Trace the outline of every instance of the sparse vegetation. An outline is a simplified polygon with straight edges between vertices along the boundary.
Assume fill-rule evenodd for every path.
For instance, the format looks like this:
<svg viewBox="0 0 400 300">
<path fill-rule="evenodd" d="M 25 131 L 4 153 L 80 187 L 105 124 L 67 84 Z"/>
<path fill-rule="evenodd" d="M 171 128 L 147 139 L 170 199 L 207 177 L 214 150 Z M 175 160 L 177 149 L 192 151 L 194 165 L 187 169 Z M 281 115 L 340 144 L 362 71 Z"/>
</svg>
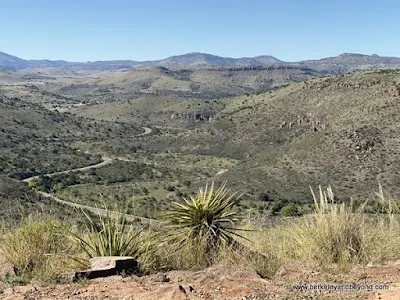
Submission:
<svg viewBox="0 0 400 300">
<path fill-rule="evenodd" d="M 320 188 L 319 195 L 314 195 L 314 212 L 304 216 L 292 219 L 286 220 L 278 225 L 270 228 L 260 229 L 256 235 L 258 240 L 267 239 L 260 248 L 271 253 L 277 253 L 281 261 L 287 261 L 291 259 L 295 259 L 316 261 L 327 270 L 335 270 L 336 266 L 345 271 L 358 264 L 366 264 L 370 262 L 392 259 L 400 255 L 398 248 L 400 241 L 397 235 L 399 214 L 390 213 L 370 215 L 363 212 L 364 206 L 356 208 L 352 202 L 346 203 L 337 203 L 330 187 L 325 191 Z M 265 235 L 271 235 L 277 238 L 271 240 Z"/>
<path fill-rule="evenodd" d="M 399 195 L 399 168 L 397 140 L 398 122 L 393 118 L 398 112 L 395 102 L 399 95 L 399 71 L 365 71 L 334 77 L 317 78 L 287 86 L 283 83 L 307 79 L 319 72 L 280 69 L 277 82 L 275 70 L 223 70 L 225 78 L 220 78 L 221 70 L 208 69 L 182 70 L 160 68 L 139 71 L 115 71 L 114 76 L 77 74 L 66 77 L 24 74 L 24 80 L 52 80 L 39 86 L 5 85 L 0 87 L 0 155 L 0 192 L 1 216 L 5 223 L 0 246 L 7 261 L 15 270 L 15 276 L 8 274 L 3 280 L 10 286 L 37 280 L 44 284 L 60 281 L 65 271 L 83 268 L 87 258 L 100 255 L 131 255 L 138 260 L 143 274 L 174 270 L 194 270 L 217 265 L 254 268 L 261 277 L 273 280 L 281 267 L 294 261 L 310 262 L 327 274 L 340 273 L 372 262 L 400 259 L 399 202 L 383 193 L 383 187 L 375 197 L 369 189 L 379 180 L 385 183 L 388 194 Z M 101 217 L 81 210 L 78 215 L 68 206 L 56 202 L 51 196 L 78 205 L 114 207 Z M 108 165 L 79 172 L 48 174 L 97 164 L 105 158 L 113 160 Z M 141 224 L 131 215 L 165 221 L 161 227 Z M 333 188 L 321 189 L 311 198 L 307 185 L 331 183 Z M 240 199 L 223 184 L 226 180 L 244 196 Z M 36 175 L 40 177 L 26 184 L 19 181 Z M 41 218 L 26 218 L 34 212 L 40 212 Z"/>
<path fill-rule="evenodd" d="M 16 278 L 7 278 L 11 282 L 25 282 L 34 278 L 45 284 L 62 278 L 63 270 L 83 267 L 87 258 L 95 256 L 120 255 L 134 256 L 139 262 L 143 273 L 148 273 L 173 269 L 197 269 L 216 264 L 254 267 L 263 277 L 270 277 L 284 264 L 293 260 L 314 261 L 327 272 L 342 272 L 359 264 L 364 265 L 370 262 L 394 259 L 400 256 L 398 231 L 400 226 L 397 206 L 393 206 L 393 201 L 386 197 L 381 188 L 377 195 L 381 201 L 386 203 L 387 211 L 383 214 L 370 215 L 363 212 L 364 206 L 355 207 L 351 202 L 336 203 L 332 189 L 319 190 L 319 195 L 314 195 L 314 212 L 308 215 L 286 219 L 270 219 L 268 223 L 251 221 L 237 212 L 238 198 L 228 190 L 224 184 L 217 188 L 212 184 L 200 190 L 196 196 L 183 202 L 173 204 L 171 208 L 163 217 L 169 233 L 166 239 L 164 229 L 157 227 L 145 229 L 127 221 L 127 210 L 117 212 L 109 210 L 106 217 L 93 217 L 85 212 L 79 213 L 84 217 L 79 226 L 71 227 L 53 219 L 27 218 L 18 227 L 9 229 L 4 233 L 1 243 L 6 260 L 12 264 L 16 273 Z"/>
</svg>

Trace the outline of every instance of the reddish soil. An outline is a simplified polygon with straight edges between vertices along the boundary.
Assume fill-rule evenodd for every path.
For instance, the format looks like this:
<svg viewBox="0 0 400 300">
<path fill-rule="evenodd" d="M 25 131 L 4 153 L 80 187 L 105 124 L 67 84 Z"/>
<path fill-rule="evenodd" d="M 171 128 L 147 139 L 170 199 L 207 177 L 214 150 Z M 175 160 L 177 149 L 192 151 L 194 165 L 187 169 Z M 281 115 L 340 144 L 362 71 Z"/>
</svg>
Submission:
<svg viewBox="0 0 400 300">
<path fill-rule="evenodd" d="M 280 269 L 273 279 L 262 279 L 255 271 L 248 269 L 239 270 L 220 267 L 215 267 L 196 272 L 190 271 L 174 271 L 141 277 L 132 276 L 123 278 L 118 276 L 72 284 L 63 284 L 47 287 L 40 287 L 32 284 L 25 286 L 10 288 L 5 288 L 0 298 L 9 300 L 36 299 L 56 300 L 73 299 L 89 300 L 102 299 L 168 300 L 205 299 L 306 299 L 400 299 L 400 261 L 380 265 L 355 268 L 346 275 L 333 275 L 319 271 L 318 268 L 299 263 L 288 264 Z M 311 284 L 328 284 L 334 286 L 348 284 L 389 286 L 384 290 L 378 290 L 375 286 L 370 290 L 354 291 L 310 290 L 300 291 L 293 289 L 293 285 L 308 285 Z"/>
</svg>

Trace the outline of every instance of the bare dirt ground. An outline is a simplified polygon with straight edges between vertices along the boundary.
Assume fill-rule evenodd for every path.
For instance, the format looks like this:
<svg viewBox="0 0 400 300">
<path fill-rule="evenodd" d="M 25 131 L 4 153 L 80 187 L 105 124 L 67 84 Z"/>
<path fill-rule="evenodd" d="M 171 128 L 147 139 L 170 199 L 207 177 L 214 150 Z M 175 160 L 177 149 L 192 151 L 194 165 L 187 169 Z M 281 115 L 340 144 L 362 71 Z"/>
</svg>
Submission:
<svg viewBox="0 0 400 300">
<path fill-rule="evenodd" d="M 118 276 L 71 284 L 62 284 L 46 287 L 41 287 L 31 284 L 26 286 L 10 288 L 4 287 L 4 292 L 0 295 L 0 299 L 14 300 L 53 299 L 57 300 L 68 299 L 92 300 L 99 299 L 149 300 L 220 299 L 323 299 L 400 299 L 400 261 L 380 265 L 355 268 L 346 275 L 330 275 L 320 272 L 318 268 L 307 266 L 303 263 L 292 263 L 282 267 L 272 279 L 262 279 L 254 270 L 220 267 L 215 267 L 196 272 L 190 271 L 174 271 L 141 277 L 132 276 L 123 278 Z M 367 289 L 358 291 L 308 290 L 299 291 L 293 288 L 294 285 L 308 285 L 310 284 L 320 285 L 327 284 L 338 287 L 348 284 L 356 284 L 357 287 Z"/>
</svg>

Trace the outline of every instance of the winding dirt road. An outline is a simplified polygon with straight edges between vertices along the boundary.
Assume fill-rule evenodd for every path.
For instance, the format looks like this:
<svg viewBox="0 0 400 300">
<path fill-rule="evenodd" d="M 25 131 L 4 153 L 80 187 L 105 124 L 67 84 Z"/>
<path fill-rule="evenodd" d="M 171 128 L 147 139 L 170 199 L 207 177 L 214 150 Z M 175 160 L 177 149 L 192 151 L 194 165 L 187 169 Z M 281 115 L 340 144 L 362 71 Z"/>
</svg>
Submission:
<svg viewBox="0 0 400 300">
<path fill-rule="evenodd" d="M 138 137 L 147 135 L 151 133 L 152 131 L 152 129 L 147 127 L 142 127 L 144 130 L 144 132 L 136 136 L 138 136 Z"/>
<path fill-rule="evenodd" d="M 101 168 L 110 164 L 113 162 L 113 159 L 103 156 L 102 159 L 103 161 L 100 163 L 79 168 L 63 171 L 46 174 L 43 176 L 51 177 L 62 174 L 64 174 L 72 172 L 87 171 L 91 169 Z M 152 131 L 152 129 L 147 127 L 142 127 L 144 130 L 144 132 L 136 136 L 144 136 L 150 134 Z M 34 180 L 35 180 L 39 179 L 40 175 L 36 176 L 34 176 L 27 178 L 21 181 L 28 183 Z"/>
<path fill-rule="evenodd" d="M 52 173 L 46 174 L 43 176 L 51 177 L 62 174 L 64 174 L 72 172 L 86 171 L 92 169 L 99 168 L 103 167 L 112 163 L 114 161 L 110 158 L 106 157 L 102 157 L 103 162 L 94 165 L 90 165 L 85 167 L 79 168 L 63 171 Z M 39 176 L 35 176 L 27 178 L 21 181 L 28 183 L 34 180 L 38 180 L 41 175 L 37 175 Z"/>
<path fill-rule="evenodd" d="M 112 216 L 116 216 L 120 214 L 118 212 L 110 211 L 96 207 L 85 205 L 63 200 L 51 194 L 35 189 L 37 193 L 38 193 L 45 197 L 50 198 L 59 203 L 65 205 L 75 208 L 82 209 L 89 211 L 97 215 L 105 217 L 106 215 Z M 62 174 L 65 174 L 73 172 L 86 171 L 93 169 L 100 168 L 112 164 L 114 160 L 133 161 L 122 157 L 114 157 L 112 158 L 104 156 L 102 158 L 103 161 L 97 164 L 87 166 L 79 168 L 63 171 L 45 174 L 44 176 L 51 177 Z M 127 221 L 135 221 L 139 220 L 143 223 L 149 224 L 151 225 L 160 224 L 160 221 L 153 219 L 132 215 L 127 215 Z M 33 181 L 39 179 L 40 175 L 27 178 L 22 181 L 28 184 Z M 143 127 L 144 131 L 143 133 L 137 136 L 142 136 L 150 134 L 153 130 L 147 127 Z M 227 171 L 227 169 L 223 169 L 214 176 L 217 176 L 221 175 Z"/>
<path fill-rule="evenodd" d="M 102 217 L 111 216 L 116 216 L 120 214 L 117 212 L 111 211 L 104 209 L 93 207 L 72 202 L 60 199 L 52 194 L 40 191 L 35 189 L 36 192 L 45 197 L 52 199 L 57 202 L 61 204 L 67 205 L 74 208 L 83 209 L 91 212 L 99 216 L 104 216 Z M 114 159 L 108 157 L 103 156 L 102 159 L 103 161 L 97 164 L 91 165 L 84 167 L 57 172 L 45 174 L 44 176 L 51 177 L 62 174 L 65 174 L 73 172 L 86 171 L 93 169 L 100 168 L 108 165 L 113 163 Z M 131 215 L 126 215 L 127 221 L 135 221 L 139 220 L 143 223 L 152 225 L 161 223 L 160 221 L 152 219 L 139 216 Z M 22 181 L 28 184 L 33 181 L 39 179 L 40 175 L 27 178 Z M 152 131 L 152 129 L 147 127 L 143 127 L 144 132 L 136 136 L 142 136 L 150 134 Z M 115 158 L 116 159 L 120 158 Z"/>
</svg>

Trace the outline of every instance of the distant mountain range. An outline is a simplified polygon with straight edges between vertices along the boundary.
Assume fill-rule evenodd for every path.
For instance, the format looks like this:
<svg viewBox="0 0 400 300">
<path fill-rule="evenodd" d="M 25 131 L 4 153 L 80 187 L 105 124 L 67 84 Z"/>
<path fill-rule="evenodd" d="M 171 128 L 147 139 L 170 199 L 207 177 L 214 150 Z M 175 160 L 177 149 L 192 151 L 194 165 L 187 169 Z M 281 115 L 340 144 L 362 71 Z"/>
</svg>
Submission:
<svg viewBox="0 0 400 300">
<path fill-rule="evenodd" d="M 33 68 L 46 68 L 69 67 L 98 70 L 102 70 L 126 68 L 165 67 L 205 67 L 218 66 L 223 67 L 246 66 L 292 66 L 309 68 L 321 72 L 329 74 L 339 74 L 351 71 L 367 69 L 391 69 L 400 67 L 400 58 L 394 57 L 384 57 L 376 55 L 365 55 L 361 54 L 345 53 L 335 57 L 324 58 L 319 60 L 312 60 L 296 62 L 284 62 L 272 56 L 264 56 L 237 58 L 222 57 L 203 53 L 191 53 L 175 56 L 160 60 L 142 62 L 130 60 L 100 61 L 81 63 L 83 62 L 69 62 L 61 60 L 54 61 L 48 60 L 26 60 L 1 52 L 0 53 L 0 67 L 6 69 L 16 71 Z"/>
</svg>

